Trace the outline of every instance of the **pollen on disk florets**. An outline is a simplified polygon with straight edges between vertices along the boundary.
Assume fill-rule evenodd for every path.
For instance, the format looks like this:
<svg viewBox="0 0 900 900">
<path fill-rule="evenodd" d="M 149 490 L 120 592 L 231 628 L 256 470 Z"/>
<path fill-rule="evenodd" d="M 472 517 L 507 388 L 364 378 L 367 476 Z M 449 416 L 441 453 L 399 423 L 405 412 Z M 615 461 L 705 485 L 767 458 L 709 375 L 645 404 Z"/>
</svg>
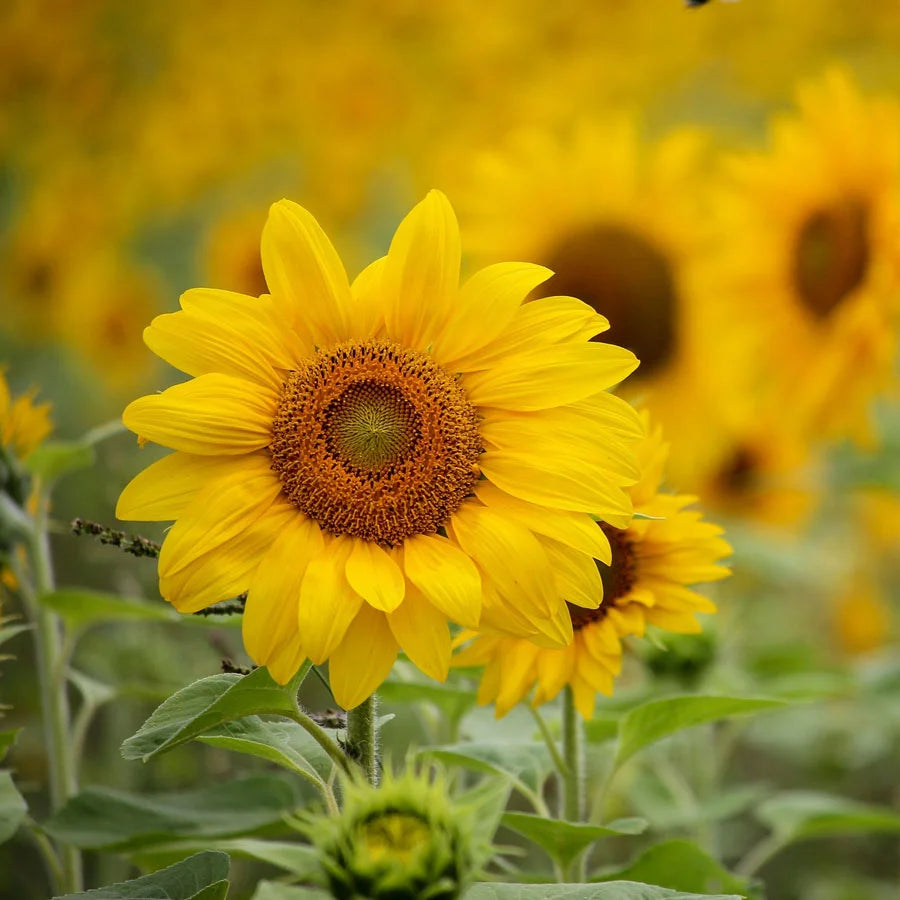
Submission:
<svg viewBox="0 0 900 900">
<path fill-rule="evenodd" d="M 602 620 L 621 598 L 628 594 L 637 581 L 637 575 L 634 545 L 626 530 L 616 528 L 605 523 L 600 523 L 600 527 L 609 541 L 611 549 L 611 562 L 609 566 L 598 564 L 604 590 L 603 600 L 599 607 L 591 609 L 567 603 L 573 627 L 576 631 L 592 623 Z"/>
<path fill-rule="evenodd" d="M 357 537 L 388 546 L 400 545 L 407 536 L 435 533 L 471 494 L 479 476 L 478 457 L 483 450 L 475 410 L 457 380 L 425 354 L 385 341 L 348 341 L 320 351 L 302 368 L 288 374 L 274 421 L 270 449 L 273 470 L 279 475 L 286 497 L 328 533 Z"/>
</svg>

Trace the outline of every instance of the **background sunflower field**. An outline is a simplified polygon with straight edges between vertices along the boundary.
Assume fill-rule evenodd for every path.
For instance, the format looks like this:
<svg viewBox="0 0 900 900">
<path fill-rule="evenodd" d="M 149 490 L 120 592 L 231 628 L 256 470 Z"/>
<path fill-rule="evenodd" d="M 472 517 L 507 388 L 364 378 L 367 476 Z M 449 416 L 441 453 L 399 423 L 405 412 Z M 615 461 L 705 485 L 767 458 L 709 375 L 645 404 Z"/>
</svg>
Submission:
<svg viewBox="0 0 900 900">
<path fill-rule="evenodd" d="M 557 798 L 540 726 L 520 699 L 498 722 L 478 691 L 479 670 L 457 667 L 443 686 L 427 680 L 403 657 L 380 690 L 384 757 L 441 761 L 458 790 L 484 787 L 485 772 L 508 779 L 485 881 L 543 883 L 589 846 L 589 879 L 644 882 L 687 894 L 795 900 L 894 900 L 900 887 L 900 372 L 900 4 L 830 0 L 715 0 L 691 9 L 680 1 L 403 0 L 115 3 L 110 0 L 10 0 L 0 8 L 0 472 L 30 459 L 54 489 L 49 518 L 58 603 L 72 646 L 68 689 L 82 793 L 54 811 L 34 652 L 18 593 L 14 525 L 0 515 L 0 786 L 0 899 L 40 900 L 54 893 L 41 842 L 56 841 L 83 850 L 86 887 L 122 882 L 210 849 L 231 855 L 229 900 L 297 900 L 311 881 L 309 848 L 284 821 L 312 799 L 308 784 L 276 774 L 272 762 L 230 752 L 222 734 L 160 754 L 120 750 L 161 703 L 194 680 L 247 666 L 237 617 L 178 617 L 159 598 L 154 563 L 70 530 L 76 516 L 116 528 L 115 502 L 128 480 L 160 455 L 117 426 L 126 402 L 181 380 L 143 345 L 142 329 L 198 284 L 255 295 L 265 292 L 259 237 L 271 203 L 288 196 L 313 212 L 340 251 L 351 277 L 386 251 L 397 222 L 433 186 L 447 193 L 459 217 L 466 272 L 506 259 L 540 263 L 557 273 L 534 296 L 575 295 L 610 319 L 609 340 L 634 351 L 642 364 L 617 392 L 660 426 L 669 449 L 665 483 L 671 494 L 690 495 L 728 537 L 731 578 L 700 588 L 718 609 L 696 634 L 678 626 L 629 645 L 611 697 L 600 696 L 586 724 L 587 802 L 620 828 L 567 834 L 534 823 Z M 635 739 L 646 704 L 674 702 L 667 730 Z M 301 690 L 305 706 L 321 712 L 335 705 L 324 682 L 310 677 Z M 165 528 L 153 524 L 140 533 L 158 542 Z M 142 600 L 123 612 L 109 597 Z M 583 892 L 583 898 L 644 897 Z"/>
</svg>

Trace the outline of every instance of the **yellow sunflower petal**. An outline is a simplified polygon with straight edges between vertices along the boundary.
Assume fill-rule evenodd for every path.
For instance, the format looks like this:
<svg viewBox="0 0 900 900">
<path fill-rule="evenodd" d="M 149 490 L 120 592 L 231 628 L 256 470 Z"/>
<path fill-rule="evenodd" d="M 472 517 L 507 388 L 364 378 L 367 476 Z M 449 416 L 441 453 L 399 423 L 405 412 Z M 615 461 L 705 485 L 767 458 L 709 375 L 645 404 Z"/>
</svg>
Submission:
<svg viewBox="0 0 900 900">
<path fill-rule="evenodd" d="M 192 613 L 218 602 L 236 597 L 248 589 L 251 579 L 261 560 L 287 522 L 296 515 L 296 510 L 291 504 L 277 500 L 266 512 L 244 530 L 219 545 L 217 549 L 195 559 L 170 575 L 160 574 L 159 587 L 161 595 L 182 613 Z"/>
<path fill-rule="evenodd" d="M 243 641 L 248 654 L 258 665 L 269 665 L 272 656 L 288 641 L 299 634 L 298 619 L 302 582 L 309 563 L 323 551 L 324 541 L 320 530 L 316 524 L 298 512 L 296 516 L 288 522 L 262 560 L 250 584 L 242 625 Z"/>
<path fill-rule="evenodd" d="M 123 490 L 118 500 L 115 514 L 120 520 L 141 521 L 164 521 L 175 520 L 183 514 L 199 491 L 212 481 L 239 470 L 244 471 L 245 458 L 233 456 L 212 457 L 175 452 L 155 462 L 138 474 Z"/>
<path fill-rule="evenodd" d="M 350 314 L 352 303 L 349 281 L 340 258 L 329 240 L 313 216 L 297 204 L 287 200 L 282 200 L 272 206 L 263 232 L 261 246 L 263 270 L 272 295 L 276 302 L 285 303 L 289 309 L 291 319 L 298 332 L 316 346 L 328 345 L 349 338 L 353 331 Z"/>
<path fill-rule="evenodd" d="M 352 709 L 372 695 L 389 674 L 397 655 L 398 645 L 390 629 L 385 614 L 364 603 L 348 629 L 343 640 L 331 657 L 329 665 L 329 681 L 336 701 L 343 709 Z"/>
<path fill-rule="evenodd" d="M 243 466 L 209 483 L 197 495 L 184 513 L 166 534 L 159 558 L 159 572 L 162 577 L 173 574 L 199 557 L 238 535 L 269 509 L 280 493 L 280 481 L 269 469 L 266 457 L 260 454 L 245 458 Z"/>
<path fill-rule="evenodd" d="M 578 649 L 576 642 L 571 647 L 558 650 L 545 650 L 538 654 L 536 667 L 537 687 L 533 701 L 536 706 L 550 701 L 556 697 L 572 676 L 574 670 L 575 656 Z"/>
<path fill-rule="evenodd" d="M 590 720 L 593 718 L 596 699 L 596 691 L 580 677 L 576 676 L 571 679 L 571 686 L 573 694 L 574 705 L 583 719 Z"/>
<path fill-rule="evenodd" d="M 485 347 L 505 331 L 516 312 L 531 291 L 552 276 L 552 272 L 544 267 L 527 263 L 500 263 L 484 268 L 471 277 L 461 288 L 450 319 L 434 341 L 433 354 L 443 366 L 453 369 L 454 360 L 463 359 Z M 479 327 L 473 327 L 473 322 L 477 322 Z"/>
<path fill-rule="evenodd" d="M 405 589 L 405 578 L 400 568 L 391 556 L 375 543 L 363 540 L 354 540 L 352 548 L 346 563 L 346 577 L 351 587 L 376 609 L 389 613 L 395 610 L 403 601 Z"/>
<path fill-rule="evenodd" d="M 415 587 L 409 586 L 402 604 L 386 617 L 392 632 L 403 650 L 416 666 L 430 677 L 441 682 L 445 681 L 448 673 L 451 653 L 451 638 L 445 615 L 434 607 Z"/>
<path fill-rule="evenodd" d="M 549 618 L 556 612 L 560 598 L 548 557 L 535 536 L 526 528 L 505 518 L 492 510 L 474 503 L 465 503 L 450 520 L 453 533 L 460 546 L 495 583 L 505 603 L 515 604 L 524 614 L 542 619 Z"/>
<path fill-rule="evenodd" d="M 633 353 L 618 346 L 600 343 L 565 343 L 531 350 L 507 357 L 488 370 L 468 373 L 463 376 L 463 383 L 471 402 L 481 406 L 495 406 L 503 409 L 532 411 L 556 407 L 581 400 L 615 385 L 637 368 L 638 362 Z"/>
<path fill-rule="evenodd" d="M 592 513 L 619 527 L 625 527 L 631 521 L 632 513 L 631 501 L 625 491 L 610 482 L 608 477 L 575 464 L 569 459 L 545 460 L 525 452 L 503 452 L 487 451 L 482 455 L 480 463 L 483 474 L 500 489 L 524 501 L 571 511 Z"/>
<path fill-rule="evenodd" d="M 612 558 L 608 539 L 595 521 L 585 513 L 550 508 L 536 505 L 514 497 L 486 480 L 476 486 L 476 495 L 485 505 L 536 533 L 553 539 L 602 561 L 608 564 Z"/>
<path fill-rule="evenodd" d="M 343 539 L 330 539 L 318 556 L 311 561 L 302 580 L 298 613 L 298 627 L 305 650 L 314 664 L 320 664 L 326 660 L 344 638 L 348 627 L 364 604 L 363 597 L 352 589 L 345 575 L 346 562 L 351 549 L 351 541 Z"/>
<path fill-rule="evenodd" d="M 244 297 L 244 305 L 235 310 L 230 303 L 208 314 L 183 311 L 157 316 L 144 331 L 144 343 L 157 355 L 181 371 L 193 376 L 216 372 L 238 377 L 261 384 L 276 392 L 280 391 L 283 379 L 276 369 L 288 370 L 296 368 L 297 361 L 308 354 L 293 330 L 281 327 L 273 320 L 271 297 L 256 298 Z"/>
<path fill-rule="evenodd" d="M 561 592 L 566 602 L 586 609 L 596 609 L 601 603 L 603 596 L 603 584 L 600 573 L 593 558 L 551 539 L 541 537 L 539 539 L 550 560 Z"/>
<path fill-rule="evenodd" d="M 436 340 L 449 319 L 458 289 L 461 250 L 456 217 L 447 199 L 441 192 L 433 190 L 405 218 L 394 235 L 382 274 L 382 286 L 388 305 L 385 318 L 389 337 L 411 348 L 424 350 Z"/>
<path fill-rule="evenodd" d="M 469 556 L 449 539 L 435 535 L 418 535 L 404 541 L 404 569 L 406 576 L 436 608 L 453 621 L 466 627 L 476 627 L 480 622 L 482 605 L 482 586 L 479 572 Z"/>
<path fill-rule="evenodd" d="M 383 257 L 370 264 L 359 273 L 351 285 L 351 293 L 354 299 L 352 318 L 355 333 L 359 335 L 372 336 L 382 333 L 384 328 L 382 304 L 383 293 L 382 280 L 387 257 Z"/>
<path fill-rule="evenodd" d="M 536 662 L 540 652 L 538 648 L 525 641 L 517 641 L 510 645 L 509 651 L 504 657 L 501 664 L 502 670 L 500 689 L 496 698 L 496 714 L 498 718 L 504 716 L 525 697 L 533 685 Z"/>
<path fill-rule="evenodd" d="M 269 659 L 266 665 L 272 678 L 280 684 L 284 685 L 295 675 L 307 657 L 301 644 L 299 636 L 295 635 L 286 643 L 280 646 Z"/>
<path fill-rule="evenodd" d="M 233 376 L 215 373 L 202 375 L 187 382 L 175 385 L 160 394 L 144 396 L 129 404 L 122 416 L 125 426 L 144 439 L 178 450 L 204 455 L 243 454 L 266 447 L 271 440 L 271 426 L 279 397 L 274 391 Z"/>
</svg>

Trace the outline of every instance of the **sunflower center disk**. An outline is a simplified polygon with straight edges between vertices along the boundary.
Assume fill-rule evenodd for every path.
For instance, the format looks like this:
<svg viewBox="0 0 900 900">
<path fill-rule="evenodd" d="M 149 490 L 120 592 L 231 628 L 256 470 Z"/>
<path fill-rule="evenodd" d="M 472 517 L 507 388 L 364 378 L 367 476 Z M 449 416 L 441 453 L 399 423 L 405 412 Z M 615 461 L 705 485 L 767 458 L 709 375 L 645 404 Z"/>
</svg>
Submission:
<svg viewBox="0 0 900 900">
<path fill-rule="evenodd" d="M 624 530 L 617 529 L 605 523 L 599 525 L 610 542 L 611 552 L 611 562 L 609 566 L 598 564 L 604 591 L 603 601 L 597 609 L 589 609 L 567 603 L 573 627 L 576 631 L 588 625 L 602 620 L 621 598 L 627 595 L 637 581 L 636 561 L 633 542 Z"/>
<path fill-rule="evenodd" d="M 794 283 L 801 300 L 816 317 L 824 318 L 865 280 L 870 258 L 869 233 L 869 211 L 861 200 L 850 199 L 818 211 L 808 218 L 798 233 L 794 255 Z"/>
<path fill-rule="evenodd" d="M 546 263 L 556 274 L 540 287 L 541 296 L 568 295 L 581 299 L 610 320 L 611 328 L 601 338 L 631 349 L 641 361 L 640 374 L 645 376 L 662 368 L 675 353 L 677 301 L 676 284 L 671 265 L 663 252 L 641 236 L 619 226 L 599 224 L 575 232 L 563 238 L 547 257 Z"/>
<path fill-rule="evenodd" d="M 435 533 L 471 494 L 479 476 L 478 457 L 483 450 L 475 411 L 458 382 L 424 354 L 384 341 L 347 342 L 318 353 L 305 367 L 288 375 L 273 425 L 272 468 L 280 477 L 284 493 L 297 507 L 331 534 L 352 536 L 394 547 L 411 535 Z"/>
</svg>

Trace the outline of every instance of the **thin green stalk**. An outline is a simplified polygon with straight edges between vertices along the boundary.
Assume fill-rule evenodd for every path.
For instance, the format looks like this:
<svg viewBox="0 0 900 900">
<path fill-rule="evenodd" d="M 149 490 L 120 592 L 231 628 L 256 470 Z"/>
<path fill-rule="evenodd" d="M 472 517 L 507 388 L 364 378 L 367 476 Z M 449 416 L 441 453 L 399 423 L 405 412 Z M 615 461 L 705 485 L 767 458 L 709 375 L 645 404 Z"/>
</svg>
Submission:
<svg viewBox="0 0 900 900">
<path fill-rule="evenodd" d="M 294 721 L 306 730 L 330 757 L 337 766 L 349 774 L 350 770 L 347 756 L 338 744 L 328 736 L 325 730 L 310 717 L 300 709 L 298 704 L 293 712 L 287 714 Z"/>
<path fill-rule="evenodd" d="M 41 496 L 38 514 L 26 537 L 35 593 L 23 589 L 22 596 L 30 617 L 35 625 L 36 660 L 40 685 L 43 723 L 48 750 L 51 806 L 57 810 L 79 789 L 70 738 L 70 716 L 66 684 L 67 671 L 61 622 L 57 616 L 39 603 L 37 598 L 55 588 L 45 520 L 45 499 Z M 77 892 L 83 889 L 81 852 L 71 847 L 62 847 L 63 891 Z"/>
<path fill-rule="evenodd" d="M 348 712 L 347 719 L 347 735 L 349 748 L 354 758 L 361 767 L 369 783 L 377 788 L 380 778 L 376 729 L 375 724 L 377 700 L 374 694 L 361 704 Z"/>
<path fill-rule="evenodd" d="M 61 864 L 55 847 L 37 823 L 28 817 L 25 823 L 28 828 L 24 829 L 34 842 L 45 864 L 51 884 L 52 893 L 56 894 L 65 889 L 63 885 L 64 876 Z"/>
<path fill-rule="evenodd" d="M 756 874 L 767 862 L 784 848 L 788 842 L 782 836 L 772 833 L 765 837 L 752 847 L 734 868 L 735 874 L 743 878 L 748 879 Z"/>
<path fill-rule="evenodd" d="M 556 742 L 547 725 L 544 719 L 536 708 L 529 706 L 529 710 L 536 723 L 549 752 L 560 779 L 562 781 L 567 777 L 568 771 L 568 767 L 560 752 Z"/>
<path fill-rule="evenodd" d="M 575 708 L 574 697 L 571 687 L 567 685 L 563 695 L 563 754 L 566 770 L 563 780 L 563 807 L 565 820 L 579 822 L 584 820 L 585 806 L 584 800 L 586 767 L 585 760 L 583 725 Z M 581 852 L 571 864 L 567 873 L 567 880 L 575 882 L 583 882 L 585 878 L 585 854 Z"/>
</svg>

